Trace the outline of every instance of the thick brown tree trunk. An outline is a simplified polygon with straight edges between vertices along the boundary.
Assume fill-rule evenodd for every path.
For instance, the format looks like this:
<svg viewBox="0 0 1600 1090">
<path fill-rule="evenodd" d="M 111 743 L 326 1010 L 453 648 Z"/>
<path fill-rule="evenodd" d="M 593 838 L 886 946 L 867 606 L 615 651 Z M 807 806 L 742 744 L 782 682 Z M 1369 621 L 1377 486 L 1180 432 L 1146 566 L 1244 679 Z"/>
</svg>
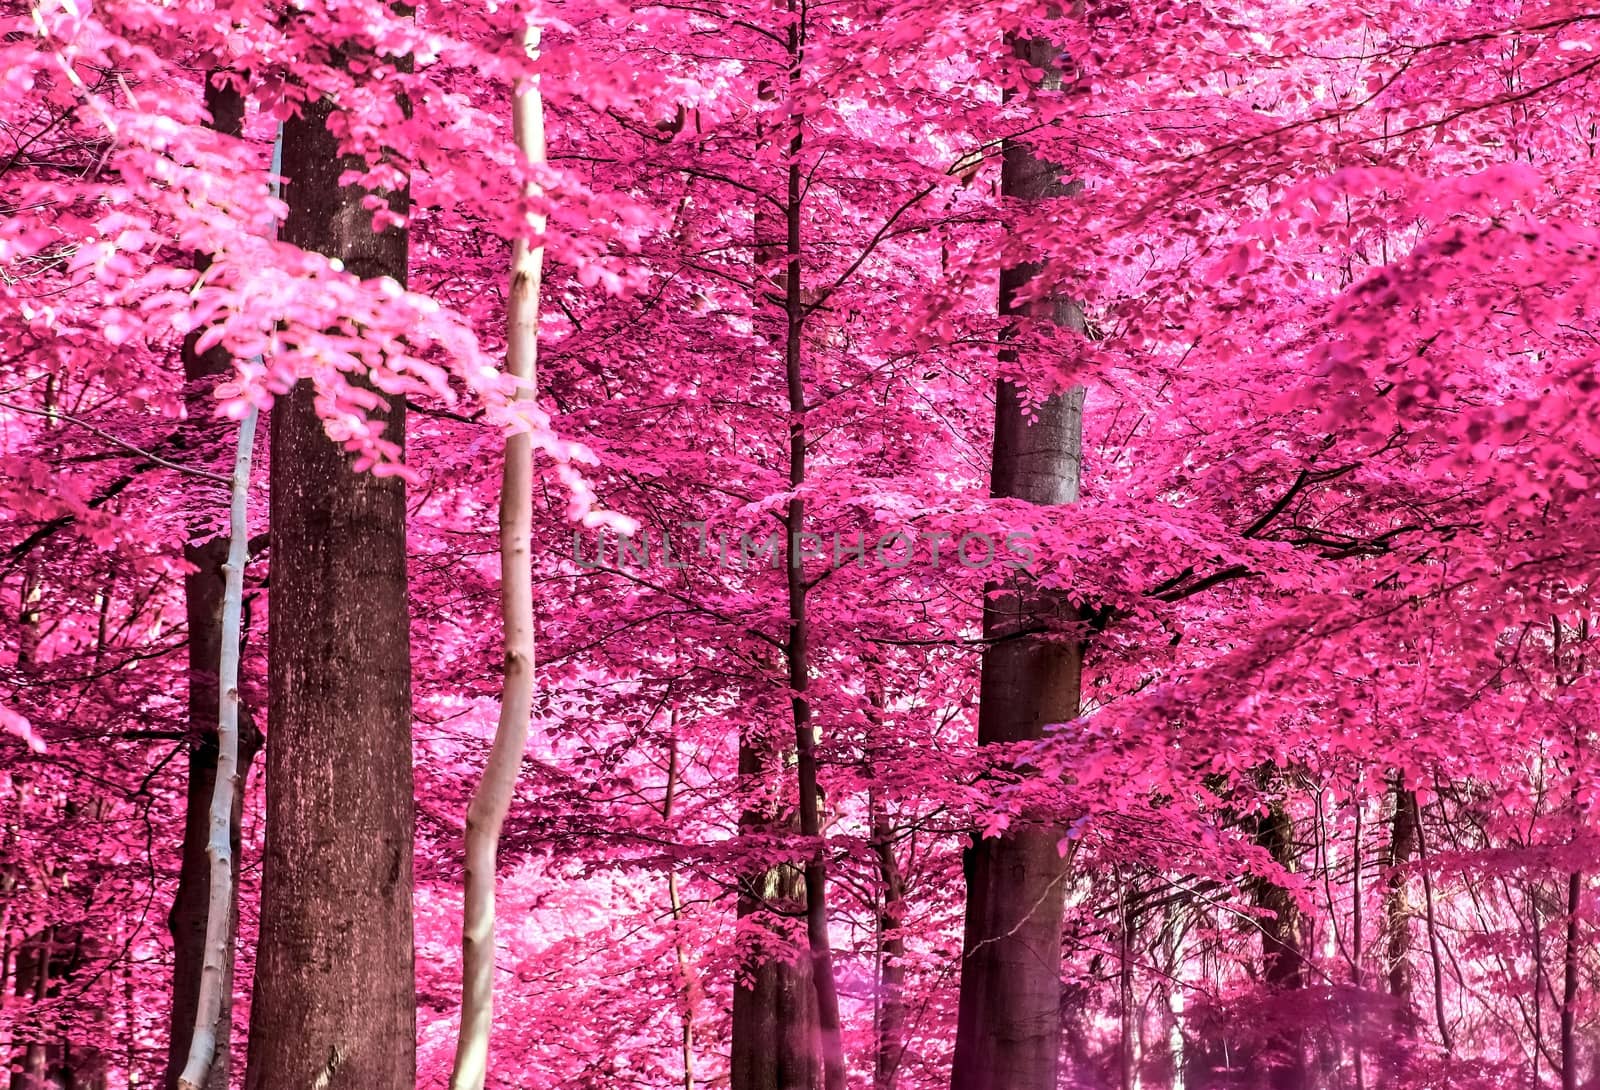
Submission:
<svg viewBox="0 0 1600 1090">
<path fill-rule="evenodd" d="M 952 1087 L 956 1090 L 1056 1090 L 1061 1036 L 1061 919 L 1065 870 L 1058 847 L 1062 829 L 1050 822 L 1023 818 L 1001 836 L 979 839 L 966 854 L 967 902 Z M 1082 649 L 1075 611 L 1062 596 L 1041 591 L 1020 572 L 1009 584 L 994 588 L 985 607 L 984 630 L 989 643 L 982 664 L 978 734 L 980 746 L 1040 739 L 1047 725 L 1074 720 L 1079 710 Z M 1053 505 L 1075 502 L 1079 483 L 1083 393 L 1077 389 L 1049 397 L 1030 418 L 1020 390 L 1004 379 L 997 385 L 991 495 Z M 1018 141 L 1008 141 L 1003 149 L 1002 195 L 1015 200 L 1036 200 L 1067 194 L 1058 169 Z M 1035 265 L 1002 269 L 999 304 L 1002 315 L 1032 314 L 1082 329 L 1082 311 L 1065 298 L 1025 310 L 1014 301 L 1039 272 Z M 1041 39 L 1014 42 L 1018 54 L 1045 73 L 1045 86 L 1059 86 L 1052 44 Z"/>
<path fill-rule="evenodd" d="M 209 817 L 217 766 L 218 670 L 221 654 L 224 574 L 228 541 L 208 522 L 192 528 L 184 558 L 196 569 L 184 578 L 187 643 L 189 757 L 183 840 L 178 888 L 167 924 L 175 947 L 167 1061 L 163 1082 L 166 1090 L 175 1090 L 190 1048 L 200 988 L 210 890 Z M 186 338 L 182 352 L 187 422 L 178 439 L 188 448 L 201 448 L 217 437 L 218 429 L 211 419 L 215 404 L 211 386 L 232 368 L 227 351 L 217 346 L 204 353 L 195 352 L 200 330 Z M 242 715 L 239 743 L 239 783 L 235 796 L 231 831 L 234 887 L 237 891 L 242 810 L 250 767 L 260 746 L 260 735 L 247 713 Z M 207 1084 L 208 1090 L 227 1090 L 231 1068 L 232 956 L 226 965 L 222 1007 L 217 1020 L 216 1049 Z M 245 102 L 231 86 L 216 87 L 208 80 L 204 98 L 215 130 L 235 137 L 242 134 Z M 234 898 L 233 928 L 236 933 L 238 898 Z"/>
<path fill-rule="evenodd" d="M 412 889 L 414 821 L 404 485 L 399 478 L 354 473 L 350 456 L 328 439 L 317 415 L 311 382 L 303 381 L 272 409 L 270 514 L 272 539 L 266 844 L 246 1086 L 251 1090 L 410 1090 L 415 1080 L 415 1012 Z M 328 126 L 330 104 L 319 100 L 283 126 L 283 167 L 289 213 L 281 234 L 288 242 L 338 258 L 358 278 L 407 276 L 407 236 L 402 229 L 374 233 L 362 190 L 338 185 L 341 172 L 362 166 L 354 157 L 342 156 Z M 384 437 L 404 442 L 403 401 L 390 397 Z M 404 215 L 408 201 L 404 192 L 386 195 L 391 208 Z"/>
</svg>

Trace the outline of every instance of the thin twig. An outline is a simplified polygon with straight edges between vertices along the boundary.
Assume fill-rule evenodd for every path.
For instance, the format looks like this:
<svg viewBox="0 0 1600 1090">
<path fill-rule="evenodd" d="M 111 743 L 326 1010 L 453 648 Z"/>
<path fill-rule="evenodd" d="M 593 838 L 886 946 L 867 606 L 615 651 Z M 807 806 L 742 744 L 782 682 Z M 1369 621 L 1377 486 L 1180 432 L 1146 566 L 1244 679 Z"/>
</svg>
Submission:
<svg viewBox="0 0 1600 1090">
<path fill-rule="evenodd" d="M 62 421 L 85 429 L 108 442 L 161 466 L 224 486 L 230 486 L 232 481 L 220 475 L 171 461 L 109 433 L 102 429 L 83 420 L 57 411 L 35 409 L 0 400 L 0 408 L 42 418 Z"/>
</svg>

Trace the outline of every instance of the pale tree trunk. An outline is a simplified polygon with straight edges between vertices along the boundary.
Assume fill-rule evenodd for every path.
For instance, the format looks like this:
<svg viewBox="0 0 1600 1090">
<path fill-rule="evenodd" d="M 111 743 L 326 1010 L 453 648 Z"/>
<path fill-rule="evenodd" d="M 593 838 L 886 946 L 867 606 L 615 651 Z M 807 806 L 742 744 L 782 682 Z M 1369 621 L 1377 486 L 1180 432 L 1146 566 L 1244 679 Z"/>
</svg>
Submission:
<svg viewBox="0 0 1600 1090">
<path fill-rule="evenodd" d="M 175 1090 L 189 1056 L 206 954 L 206 934 L 211 898 L 210 817 L 218 764 L 217 714 L 220 695 L 217 670 L 223 654 L 224 563 L 229 541 L 203 525 L 193 528 L 184 558 L 196 569 L 183 577 L 187 628 L 189 749 L 183 840 L 178 888 L 167 922 L 175 949 L 167 1058 L 163 1081 L 165 1090 Z M 182 349 L 187 425 L 178 435 L 187 446 L 204 446 L 206 437 L 217 430 L 209 419 L 214 408 L 213 385 L 230 370 L 230 357 L 220 345 L 200 354 L 195 349 L 201 330 L 187 336 Z M 221 1000 L 214 1024 L 215 1048 L 205 1090 L 226 1090 L 230 1081 L 234 948 L 237 926 L 237 898 L 233 902 Z M 231 888 L 237 890 L 245 783 L 262 738 L 246 710 L 242 710 L 237 760 L 238 778 L 230 821 Z M 214 86 L 208 78 L 205 93 L 211 128 L 234 137 L 242 134 L 245 102 L 231 86 Z M 203 254 L 198 261 L 203 268 L 211 259 Z"/>
<path fill-rule="evenodd" d="M 265 856 L 246 1083 L 248 1090 L 405 1090 L 414 1087 L 416 1034 L 412 892 L 414 815 L 405 489 L 402 479 L 355 472 L 352 457 L 325 434 L 310 380 L 302 380 L 272 406 L 270 489 L 269 728 Z M 354 277 L 406 279 L 408 244 L 404 228 L 374 231 L 364 189 L 339 185 L 342 172 L 366 168 L 358 156 L 342 155 L 328 123 L 333 107 L 326 99 L 308 103 L 284 125 L 285 241 L 338 258 Z M 404 401 L 391 395 L 381 419 L 388 441 L 404 442 Z M 382 195 L 397 215 L 408 211 L 405 189 Z"/>
<path fill-rule="evenodd" d="M 1334 1027 L 1331 1011 L 1325 1011 L 1317 1021 L 1321 1024 L 1313 1030 L 1310 1017 L 1304 1019 L 1305 1028 L 1302 1036 L 1307 1056 L 1304 1084 L 1308 1088 L 1336 1087 L 1340 1090 L 1344 1065 L 1344 1035 Z M 1320 791 L 1313 794 L 1314 816 L 1309 829 L 1311 842 L 1308 846 L 1312 869 L 1321 877 L 1326 890 L 1332 891 L 1333 876 L 1340 871 L 1337 840 L 1328 833 L 1327 799 Z M 1348 951 L 1346 929 L 1332 909 L 1334 898 L 1329 892 L 1330 909 L 1325 918 L 1301 913 L 1301 940 L 1304 949 L 1316 949 L 1320 937 L 1322 959 L 1326 964 L 1333 965 Z"/>
<path fill-rule="evenodd" d="M 684 1090 L 694 1090 L 696 1082 L 695 1055 L 695 1018 L 699 992 L 691 956 L 681 930 L 685 913 L 676 870 L 672 869 L 666 874 L 669 909 L 675 930 L 674 947 L 679 979 L 680 1013 L 680 1043 Z M 667 778 L 661 810 L 662 820 L 669 825 L 672 821 L 680 776 L 677 733 L 677 711 L 674 707 L 670 714 Z"/>
<path fill-rule="evenodd" d="M 881 802 L 874 795 L 869 798 L 871 829 L 871 846 L 877 862 L 880 901 L 876 924 L 878 952 L 878 987 L 875 1026 L 874 1090 L 893 1090 L 904 1049 L 905 1015 L 904 985 L 905 977 L 905 884 L 895 849 L 894 829 Z"/>
<path fill-rule="evenodd" d="M 1364 865 L 1363 848 L 1363 822 L 1364 798 L 1359 795 L 1353 800 L 1354 814 L 1354 830 L 1352 868 L 1352 925 L 1351 960 L 1352 982 L 1358 994 L 1365 990 L 1365 978 L 1363 969 L 1364 935 L 1364 886 L 1362 878 Z M 1353 1058 L 1356 1090 L 1366 1090 L 1364 1049 L 1365 1043 L 1365 1021 L 1358 1013 L 1353 1032 Z"/>
<path fill-rule="evenodd" d="M 979 838 L 966 854 L 967 899 L 952 1087 L 956 1090 L 1056 1090 L 1061 1042 L 1061 921 L 1064 899 L 1064 865 L 1058 847 L 1063 832 L 1054 822 L 1023 817 L 1001 836 Z M 1072 721 L 1079 713 L 1082 648 L 1076 611 L 1063 596 L 1038 589 L 1023 571 L 1006 585 L 995 587 L 986 600 L 978 730 L 980 746 L 1039 740 L 1048 725 Z M 1017 386 L 1002 379 L 997 386 L 990 494 L 1049 506 L 1076 502 L 1079 487 L 1083 397 L 1081 387 L 1047 398 L 1030 417 Z M 1003 150 L 1001 188 L 1003 196 L 1024 202 L 1068 193 L 1057 166 L 1036 156 L 1026 144 L 1010 139 Z M 1040 271 L 1028 263 L 1001 271 L 1000 312 L 1008 316 L 1028 314 L 1083 329 L 1083 313 L 1071 300 L 1055 299 L 1025 310 L 1014 301 Z M 1043 86 L 1059 88 L 1061 76 L 1052 64 L 1056 49 L 1046 40 L 1013 41 L 1017 54 L 1044 73 Z"/>
<path fill-rule="evenodd" d="M 224 1028 L 219 1021 L 223 1013 L 225 992 L 231 990 L 236 908 L 233 895 L 237 869 L 233 846 L 239 784 L 240 730 L 239 658 L 244 569 L 248 559 L 247 501 L 257 413 L 252 406 L 241 424 L 232 480 L 229 546 L 226 564 L 219 664 L 218 753 L 211 808 L 208 853 L 211 865 L 204 962 L 188 1059 L 178 1081 L 179 1090 L 205 1090 Z"/>
<path fill-rule="evenodd" d="M 1184 905 L 1171 903 L 1164 907 L 1163 944 L 1168 970 L 1166 977 L 1164 1003 L 1169 1021 L 1165 1031 L 1169 1069 L 1168 1090 L 1185 1090 L 1185 1082 L 1187 1058 L 1185 1044 L 1185 989 L 1188 983 L 1184 976 L 1186 953 L 1183 931 Z"/>
<path fill-rule="evenodd" d="M 495 896 L 497 849 L 503 822 L 510 806 L 527 741 L 534 689 L 534 624 L 531 561 L 533 456 L 531 436 L 524 425 L 506 438 L 500 509 L 501 600 L 505 642 L 503 690 L 499 720 L 488 760 L 467 812 L 465 843 L 466 864 L 463 916 L 463 975 L 460 1031 L 450 1081 L 451 1090 L 482 1090 L 485 1084 L 493 1013 Z M 514 379 L 518 402 L 531 402 L 536 390 L 537 331 L 545 217 L 532 213 L 513 242 L 511 277 L 507 303 L 507 373 Z M 529 163 L 545 162 L 542 98 L 536 82 L 530 82 L 514 91 L 513 128 L 516 145 Z M 539 30 L 528 26 L 522 44 L 530 58 L 538 52 Z M 529 198 L 539 197 L 537 188 L 529 186 Z"/>
</svg>

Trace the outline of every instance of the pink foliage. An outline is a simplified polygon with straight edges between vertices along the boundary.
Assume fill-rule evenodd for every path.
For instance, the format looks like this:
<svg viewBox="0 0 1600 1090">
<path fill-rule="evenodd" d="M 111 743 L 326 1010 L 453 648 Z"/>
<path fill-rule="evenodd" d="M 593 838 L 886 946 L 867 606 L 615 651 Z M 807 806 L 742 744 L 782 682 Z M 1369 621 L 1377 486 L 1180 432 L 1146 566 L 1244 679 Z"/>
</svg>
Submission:
<svg viewBox="0 0 1600 1090">
<path fill-rule="evenodd" d="M 799 70 L 788 66 L 794 9 L 763 3 L 424 3 L 408 18 L 378 0 L 252 4 L 0 1 L 0 629 L 0 944 L 72 946 L 72 970 L 50 991 L 19 993 L 20 961 L 0 962 L 0 1049 L 66 1041 L 119 1087 L 160 1077 L 171 948 L 163 928 L 182 832 L 184 543 L 223 522 L 228 445 L 187 421 L 179 345 L 223 346 L 236 366 L 208 395 L 232 418 L 312 379 L 327 432 L 365 467 L 409 479 L 418 766 L 419 1086 L 443 1086 L 454 1042 L 462 816 L 492 733 L 500 681 L 494 520 L 503 434 L 526 428 L 544 453 L 535 564 L 540 653 L 535 738 L 502 849 L 500 1008 L 491 1087 L 683 1086 L 683 1024 L 701 1086 L 725 1079 L 734 977 L 752 952 L 795 957 L 797 937 L 734 918 L 739 876 L 810 855 L 802 838 L 737 834 L 749 792 L 793 793 L 737 776 L 739 733 L 788 730 L 784 572 L 739 550 L 782 533 L 789 428 L 782 355 L 788 126 L 801 118 L 810 556 L 813 677 L 846 1043 L 855 1079 L 871 1079 L 882 968 L 872 814 L 885 812 L 906 886 L 904 1090 L 948 1085 L 966 841 L 1043 807 L 1066 827 L 1070 1085 L 1118 1086 L 1121 1033 L 1137 1028 L 1142 1085 L 1230 1086 L 1290 1026 L 1336 1086 L 1556 1086 L 1564 1005 L 1587 1042 L 1597 1023 L 1593 931 L 1592 578 L 1600 559 L 1600 174 L 1595 110 L 1600 19 L 1577 3 L 1079 4 L 1067 19 L 1025 0 L 847 0 L 809 13 Z M 1019 754 L 973 745 L 982 600 L 996 567 L 963 562 L 1015 538 L 1086 619 L 1085 713 Z M 277 122 L 324 94 L 362 185 L 411 187 L 409 283 L 372 279 L 279 240 L 270 166 Z M 1055 509 L 990 498 L 987 474 L 997 376 L 1038 397 L 1087 388 L 1082 501 Z M 537 212 L 548 216 L 538 405 L 514 402 L 500 369 L 506 254 Z M 1287 1000 L 1259 971 L 1262 885 L 1285 891 L 1302 917 L 1306 980 Z M 1088 330 L 999 319 L 998 269 L 1035 262 L 1034 294 L 1080 300 Z M 1001 142 L 1021 139 L 1075 180 L 1070 194 L 1024 205 L 999 197 Z M 550 163 L 529 168 L 509 140 L 508 89 L 533 77 L 548 100 Z M 264 700 L 267 563 L 247 572 L 246 705 Z M 248 812 L 236 1046 L 244 1048 L 260 798 Z M 1001 42 L 1016 32 L 1053 36 L 1064 85 L 1044 90 Z M 249 96 L 242 140 L 205 126 L 206 72 Z M 1259 844 L 1251 823 L 1281 810 L 1298 830 L 1291 861 Z M 1425 836 L 1407 858 L 1391 857 L 1397 805 L 1414 796 Z M 414 406 L 405 456 L 370 414 L 397 397 Z M 1405 934 L 1412 1018 L 1396 1018 L 1395 928 Z M 1569 918 L 1581 937 L 1576 1000 L 1559 996 Z M 377 81 L 338 68 L 341 42 L 389 64 Z M 915 545 L 909 563 L 886 563 L 875 543 L 901 533 Z M 514 44 L 523 17 L 545 28 L 537 62 Z M 265 534 L 265 473 L 252 512 Z"/>
</svg>

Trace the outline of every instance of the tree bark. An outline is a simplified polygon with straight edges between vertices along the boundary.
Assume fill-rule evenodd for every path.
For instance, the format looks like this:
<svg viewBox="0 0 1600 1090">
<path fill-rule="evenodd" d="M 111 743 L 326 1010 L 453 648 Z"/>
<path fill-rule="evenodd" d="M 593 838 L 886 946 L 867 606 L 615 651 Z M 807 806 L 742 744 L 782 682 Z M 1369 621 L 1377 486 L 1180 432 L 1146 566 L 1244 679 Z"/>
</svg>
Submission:
<svg viewBox="0 0 1600 1090">
<path fill-rule="evenodd" d="M 802 913 L 806 922 L 807 958 L 793 959 L 785 943 L 765 942 L 754 963 L 746 967 L 735 987 L 730 1090 L 814 1090 L 820 1083 L 830 1090 L 843 1090 L 844 1059 L 827 926 L 826 866 L 820 834 L 814 730 L 806 691 L 809 680 L 809 632 L 803 564 L 797 546 L 805 515 L 804 500 L 792 499 L 785 510 L 785 562 L 788 626 L 785 653 L 790 694 L 793 748 L 749 727 L 741 731 L 739 757 L 740 782 L 749 799 L 739 819 L 741 835 L 772 835 L 787 830 L 817 842 L 803 869 L 784 864 L 742 877 L 737 911 L 741 921 L 771 917 L 775 910 Z M 789 414 L 788 461 L 790 488 L 798 488 L 806 474 L 805 387 L 803 373 L 805 313 L 802 272 L 802 118 L 788 120 L 788 159 L 781 221 L 758 206 L 754 223 L 757 282 L 769 282 L 782 293 L 784 364 Z M 786 43 L 791 91 L 797 92 L 803 58 L 803 17 L 791 1 Z M 783 755 L 792 757 L 798 796 L 794 815 L 782 816 L 775 787 L 788 764 Z M 781 257 L 782 277 L 771 277 L 767 265 Z M 759 292 L 754 305 L 761 308 L 766 301 Z"/>
<path fill-rule="evenodd" d="M 685 910 L 675 868 L 667 872 L 667 886 L 669 909 L 674 928 L 674 949 L 679 978 L 680 1022 L 680 1042 L 684 1090 L 695 1090 L 696 1080 L 695 1055 L 695 1020 L 698 1003 L 698 990 L 693 962 L 682 932 Z M 669 714 L 669 743 L 667 776 L 661 811 L 662 821 L 670 826 L 673 819 L 679 779 L 679 755 L 677 732 L 677 711 L 675 707 Z"/>
<path fill-rule="evenodd" d="M 1413 829 L 1415 834 L 1424 896 L 1424 919 L 1429 948 L 1429 955 L 1433 984 L 1433 1002 L 1436 1024 L 1444 1050 L 1448 1054 L 1455 1050 L 1445 1005 L 1443 968 L 1427 842 L 1419 802 L 1414 793 L 1409 793 L 1414 820 Z"/>
<path fill-rule="evenodd" d="M 210 525 L 193 526 L 184 557 L 196 569 L 183 577 L 187 627 L 189 751 L 183 840 L 178 888 L 167 922 L 175 949 L 167 1058 L 163 1081 L 165 1090 L 176 1090 L 192 1042 L 205 956 L 205 936 L 211 892 L 210 813 L 218 761 L 217 714 L 219 703 L 218 669 L 223 647 L 222 624 L 226 538 L 212 535 Z M 200 330 L 186 337 L 182 351 L 187 422 L 179 438 L 188 447 L 200 446 L 219 429 L 210 418 L 215 404 L 210 392 L 215 380 L 229 372 L 232 360 L 220 346 L 203 353 L 195 352 Z M 234 950 L 237 927 L 237 898 L 233 898 L 220 1007 L 215 1018 L 215 1047 L 205 1090 L 226 1090 L 230 1078 Z M 249 771 L 261 744 L 261 735 L 246 711 L 242 717 L 238 751 L 238 779 L 230 820 L 231 884 L 237 890 L 243 804 Z M 229 86 L 214 86 L 208 78 L 204 97 L 214 130 L 234 137 L 243 134 L 244 97 Z M 209 256 L 200 255 L 198 264 L 209 264 Z"/>
<path fill-rule="evenodd" d="M 1580 962 L 1579 916 L 1583 876 L 1581 872 L 1573 872 L 1568 875 L 1566 902 L 1566 927 L 1563 951 L 1563 989 L 1560 1025 L 1562 1090 L 1577 1090 L 1580 1083 L 1578 1068 L 1579 1055 L 1576 1034 Z"/>
<path fill-rule="evenodd" d="M 57 959 L 58 951 L 71 946 L 61 938 L 71 936 L 57 925 L 49 925 L 37 933 L 23 937 L 16 955 L 15 978 L 16 996 L 39 1005 L 52 996 L 63 973 L 65 958 Z M 28 1022 L 14 1028 L 13 1044 L 21 1049 L 10 1063 L 9 1090 L 31 1090 L 48 1087 L 53 1068 L 58 1071 L 62 1057 L 59 1045 L 47 1042 L 43 1028 L 32 1022 L 31 1017 Z"/>
<path fill-rule="evenodd" d="M 838 998 L 828 928 L 826 847 L 822 841 L 814 728 L 809 697 L 810 641 L 806 583 L 800 539 L 805 523 L 805 501 L 797 492 L 806 483 L 807 413 L 802 350 L 806 314 L 803 295 L 801 241 L 803 182 L 800 161 L 803 138 L 798 117 L 789 146 L 786 201 L 787 235 L 785 371 L 790 423 L 789 446 L 789 483 L 795 495 L 787 502 L 785 550 L 789 615 L 786 653 L 795 743 L 800 835 L 813 844 L 804 872 L 807 936 L 825 1090 L 845 1090 L 846 1074 Z M 799 68 L 799 23 L 789 30 L 790 53 Z"/>
<path fill-rule="evenodd" d="M 784 863 L 741 877 L 736 912 L 743 927 L 765 931 L 750 962 L 743 967 L 733 991 L 730 1090 L 814 1090 L 819 1080 L 816 1011 L 809 961 L 794 957 L 786 942 L 778 941 L 776 911 L 799 912 L 806 901 L 802 875 L 797 868 Z M 748 728 L 740 733 L 739 780 L 746 797 L 738 826 L 742 837 L 773 836 L 788 824 L 781 819 L 769 786 L 783 773 L 776 746 Z"/>
<path fill-rule="evenodd" d="M 1024 818 L 1000 836 L 980 839 L 966 852 L 967 901 L 952 1090 L 1056 1090 L 1061 1042 L 1061 925 L 1064 867 L 1058 845 L 1063 832 L 1053 821 Z M 1048 725 L 1071 721 L 1079 712 L 1082 648 L 1076 612 L 1063 596 L 1038 589 L 1023 571 L 1007 584 L 990 588 L 983 619 L 987 645 L 982 664 L 978 734 L 980 746 L 1039 740 Z M 990 494 L 1048 505 L 1075 503 L 1079 488 L 1083 393 L 1079 388 L 1048 397 L 1030 417 L 1021 390 L 1003 378 L 997 386 Z M 1003 148 L 1001 193 L 1016 201 L 1034 201 L 1068 194 L 1058 167 L 1012 139 Z M 1083 330 L 1082 311 L 1069 299 L 1057 299 L 1025 308 L 1015 300 L 1039 272 L 1038 265 L 1025 264 L 1001 270 L 1000 314 L 1044 318 Z M 1044 72 L 1043 87 L 1059 88 L 1061 75 L 1053 66 L 1054 46 L 1044 39 L 1014 40 L 1017 55 Z"/>
<path fill-rule="evenodd" d="M 1304 987 L 1305 959 L 1301 941 L 1299 908 L 1290 892 L 1283 885 L 1263 879 L 1256 884 L 1255 904 L 1267 913 L 1261 921 L 1263 981 L 1272 990 L 1293 994 Z M 1308 1085 L 1303 1034 L 1297 1026 L 1287 1026 L 1272 1035 L 1268 1043 L 1271 1066 L 1267 1073 L 1267 1084 L 1273 1090 L 1303 1090 Z M 1255 842 L 1270 854 L 1273 860 L 1289 871 L 1295 867 L 1294 823 L 1282 803 L 1273 803 L 1266 814 L 1257 819 Z"/>
<path fill-rule="evenodd" d="M 730 1090 L 814 1090 L 820 1079 L 816 1008 L 809 960 L 793 957 L 786 941 L 777 940 L 777 911 L 804 913 L 805 895 L 802 871 L 786 863 L 740 875 L 736 912 L 742 924 L 765 933 L 752 957 L 736 977 L 732 1013 Z M 768 737 L 752 723 L 740 728 L 738 763 L 740 790 L 744 798 L 738 825 L 741 838 L 772 837 L 797 828 L 797 813 L 784 814 L 778 799 L 786 761 L 793 747 Z M 757 255 L 768 249 L 761 241 L 764 216 L 757 214 Z"/>
<path fill-rule="evenodd" d="M 226 563 L 220 650 L 217 755 L 211 804 L 207 853 L 211 864 L 209 897 L 202 976 L 189 1055 L 178 1082 L 179 1090 L 205 1090 L 221 1038 L 229 1035 L 220 1022 L 225 992 L 231 992 L 237 912 L 234 896 L 237 868 L 233 844 L 237 838 L 238 790 L 241 785 L 239 663 L 244 569 L 248 559 L 247 505 L 257 412 L 252 406 L 240 426 L 231 490 L 229 549 Z"/>
<path fill-rule="evenodd" d="M 877 916 L 878 986 L 875 1026 L 874 1090 L 893 1090 L 904 1049 L 905 1002 L 904 995 L 905 965 L 905 944 L 903 927 L 906 908 L 904 880 L 896 853 L 894 831 L 887 813 L 876 798 L 870 798 L 871 846 L 877 861 L 880 902 Z"/>
<path fill-rule="evenodd" d="M 450 1082 L 451 1090 L 481 1090 L 485 1085 L 493 1010 L 495 897 L 498 840 L 512 799 L 526 745 L 534 691 L 534 615 L 531 564 L 533 454 L 531 433 L 523 429 L 506 437 L 500 513 L 501 592 L 504 633 L 504 677 L 500 716 L 488 761 L 468 809 L 466 821 L 462 1004 L 459 1035 Z M 516 398 L 531 402 L 536 390 L 537 333 L 543 246 L 520 235 L 514 240 L 507 306 L 507 372 L 516 381 Z M 516 146 L 531 164 L 545 161 L 543 110 L 538 84 L 529 84 L 514 93 L 513 124 Z M 527 27 L 522 44 L 530 58 L 538 52 L 539 30 Z M 542 237 L 545 217 L 536 214 L 526 226 Z"/>
<path fill-rule="evenodd" d="M 1403 1066 L 1407 1046 L 1403 1043 L 1415 1034 L 1419 1023 L 1413 997 L 1411 918 L 1413 911 L 1408 892 L 1408 877 L 1403 870 L 1416 850 L 1415 800 L 1413 795 L 1397 780 L 1392 790 L 1393 808 L 1386 865 L 1388 875 L 1385 896 L 1386 963 L 1388 991 L 1394 1005 L 1393 1037 L 1386 1062 L 1393 1074 Z"/>
<path fill-rule="evenodd" d="M 1137 1084 L 1139 1031 L 1136 1026 L 1135 1003 L 1135 979 L 1133 959 L 1133 934 L 1137 924 L 1137 914 L 1128 897 L 1128 882 L 1118 869 L 1116 877 L 1119 905 L 1118 946 L 1119 1070 L 1121 1090 L 1133 1090 Z"/>
<path fill-rule="evenodd" d="M 414 818 L 404 484 L 400 478 L 355 473 L 350 456 L 324 434 L 311 381 L 303 381 L 273 406 L 271 433 L 271 571 L 267 825 L 258 948 L 246 1083 L 249 1090 L 410 1090 L 415 1081 L 415 1003 L 412 892 Z M 283 167 L 289 211 L 282 238 L 339 259 L 358 278 L 385 276 L 405 282 L 408 239 L 403 228 L 374 233 L 362 188 L 339 186 L 340 174 L 365 165 L 341 153 L 328 124 L 332 106 L 325 100 L 310 103 L 283 127 Z M 404 403 L 392 396 L 383 414 L 387 439 L 404 444 Z M 405 215 L 409 200 L 404 191 L 384 195 L 392 211 Z"/>
</svg>

